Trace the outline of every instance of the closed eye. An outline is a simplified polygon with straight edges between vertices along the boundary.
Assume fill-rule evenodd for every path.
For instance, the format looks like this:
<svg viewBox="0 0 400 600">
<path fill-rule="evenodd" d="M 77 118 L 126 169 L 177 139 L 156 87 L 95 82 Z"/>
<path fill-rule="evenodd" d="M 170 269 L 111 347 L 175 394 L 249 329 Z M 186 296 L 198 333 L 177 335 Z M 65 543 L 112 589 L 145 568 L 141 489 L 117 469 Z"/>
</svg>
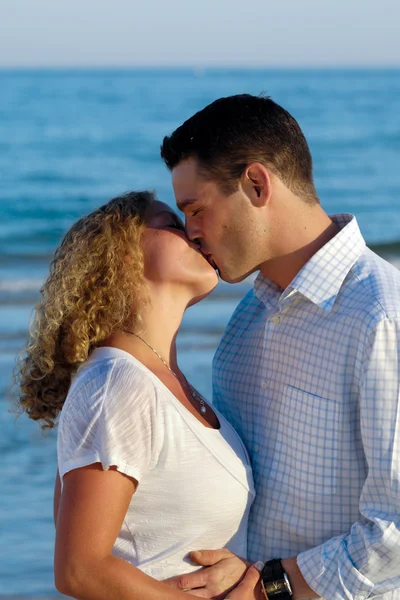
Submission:
<svg viewBox="0 0 400 600">
<path fill-rule="evenodd" d="M 198 209 L 192 212 L 192 216 L 196 216 L 201 210 L 202 209 Z"/>
<path fill-rule="evenodd" d="M 178 219 L 173 219 L 168 225 L 169 227 L 177 229 L 184 231 L 185 229 L 183 223 Z"/>
</svg>

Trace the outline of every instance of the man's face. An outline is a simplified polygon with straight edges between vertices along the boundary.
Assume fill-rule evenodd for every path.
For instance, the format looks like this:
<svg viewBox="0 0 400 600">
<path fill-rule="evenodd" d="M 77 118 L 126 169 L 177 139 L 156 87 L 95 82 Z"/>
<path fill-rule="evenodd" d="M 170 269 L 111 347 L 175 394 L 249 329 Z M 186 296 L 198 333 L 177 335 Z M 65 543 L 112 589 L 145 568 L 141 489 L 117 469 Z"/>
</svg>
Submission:
<svg viewBox="0 0 400 600">
<path fill-rule="evenodd" d="M 178 164 L 172 171 L 172 181 L 178 208 L 185 214 L 185 224 L 188 237 L 199 244 L 201 250 L 218 268 L 220 277 L 231 284 L 242 280 L 259 267 L 259 249 L 255 247 L 258 236 L 254 237 L 257 227 L 256 210 L 245 193 L 240 189 L 232 194 L 226 195 L 215 182 L 206 180 L 198 174 L 196 159 L 190 158 Z"/>
</svg>

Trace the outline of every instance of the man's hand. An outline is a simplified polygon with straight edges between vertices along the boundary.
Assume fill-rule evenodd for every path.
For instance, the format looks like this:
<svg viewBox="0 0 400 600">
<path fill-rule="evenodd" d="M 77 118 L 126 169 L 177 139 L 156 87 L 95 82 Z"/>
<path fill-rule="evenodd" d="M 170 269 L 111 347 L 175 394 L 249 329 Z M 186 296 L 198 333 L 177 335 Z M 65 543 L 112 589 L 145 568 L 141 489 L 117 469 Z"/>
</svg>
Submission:
<svg viewBox="0 0 400 600">
<path fill-rule="evenodd" d="M 193 573 L 183 575 L 165 580 L 165 583 L 177 589 L 190 592 L 191 595 L 215 600 L 221 600 L 242 581 L 250 564 L 242 558 L 238 557 L 225 548 L 220 550 L 211 550 L 195 551 L 190 553 L 190 557 L 192 561 L 206 568 L 204 568 Z M 250 599 L 257 596 L 248 596 Z M 244 600 L 247 596 L 243 596 Z"/>
<path fill-rule="evenodd" d="M 241 582 L 233 591 L 229 593 L 229 598 L 226 597 L 226 600 L 265 600 L 265 597 L 261 590 L 260 577 L 260 573 L 265 563 L 259 562 L 249 568 Z"/>
</svg>

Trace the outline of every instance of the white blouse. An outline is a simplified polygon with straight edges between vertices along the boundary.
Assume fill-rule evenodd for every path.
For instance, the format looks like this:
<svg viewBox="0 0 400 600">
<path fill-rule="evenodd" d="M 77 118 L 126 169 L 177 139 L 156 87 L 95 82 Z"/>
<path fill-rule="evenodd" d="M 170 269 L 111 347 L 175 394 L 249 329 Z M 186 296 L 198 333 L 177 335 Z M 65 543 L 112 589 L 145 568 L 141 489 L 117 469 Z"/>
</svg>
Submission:
<svg viewBox="0 0 400 600">
<path fill-rule="evenodd" d="M 133 564 L 151 576 L 160 580 L 197 569 L 187 557 L 189 551 L 197 549 L 213 549 L 226 547 L 236 554 L 247 557 L 247 527 L 249 510 L 254 497 L 254 487 L 248 455 L 238 435 L 219 412 L 215 411 L 220 423 L 220 430 L 207 428 L 197 420 L 150 370 L 128 353 L 117 348 L 97 348 L 75 377 L 61 413 L 58 435 L 58 462 L 61 479 L 68 471 L 98 462 L 107 470 L 111 465 L 140 483 L 132 498 L 121 530 L 114 545 L 113 554 Z"/>
</svg>

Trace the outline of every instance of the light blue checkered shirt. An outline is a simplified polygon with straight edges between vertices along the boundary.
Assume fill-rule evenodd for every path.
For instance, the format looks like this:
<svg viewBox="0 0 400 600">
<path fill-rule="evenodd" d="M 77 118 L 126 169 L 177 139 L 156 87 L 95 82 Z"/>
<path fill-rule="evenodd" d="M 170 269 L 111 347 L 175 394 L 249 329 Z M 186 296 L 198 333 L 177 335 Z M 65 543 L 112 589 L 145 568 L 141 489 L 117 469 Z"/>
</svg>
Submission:
<svg viewBox="0 0 400 600">
<path fill-rule="evenodd" d="M 257 494 L 249 524 L 249 558 L 256 561 L 298 555 L 298 564 L 307 582 L 321 596 L 330 600 L 348 599 L 361 600 L 371 597 L 400 600 L 400 400 L 399 395 L 400 345 L 400 272 L 366 247 L 355 218 L 350 215 L 338 215 L 333 218 L 341 231 L 313 256 L 284 292 L 260 273 L 252 289 L 239 305 L 232 317 L 215 356 L 213 368 L 214 402 L 242 436 L 251 454 Z"/>
</svg>

